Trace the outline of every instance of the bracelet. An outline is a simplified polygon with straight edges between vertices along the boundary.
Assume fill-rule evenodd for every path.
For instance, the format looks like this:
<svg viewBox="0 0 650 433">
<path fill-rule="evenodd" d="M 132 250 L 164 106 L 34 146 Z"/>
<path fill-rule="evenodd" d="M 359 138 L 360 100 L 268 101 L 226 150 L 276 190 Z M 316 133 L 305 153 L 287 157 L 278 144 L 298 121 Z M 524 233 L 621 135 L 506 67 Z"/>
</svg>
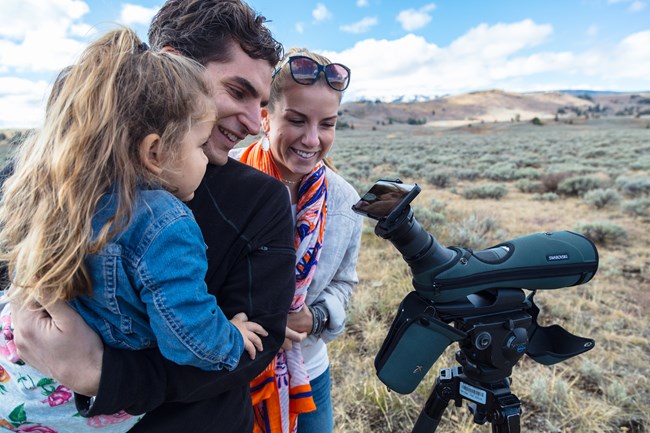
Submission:
<svg viewBox="0 0 650 433">
<path fill-rule="evenodd" d="M 309 334 L 319 337 L 325 328 L 328 320 L 327 312 L 321 302 L 312 306 L 307 306 L 312 314 L 313 317 L 312 328 Z"/>
</svg>

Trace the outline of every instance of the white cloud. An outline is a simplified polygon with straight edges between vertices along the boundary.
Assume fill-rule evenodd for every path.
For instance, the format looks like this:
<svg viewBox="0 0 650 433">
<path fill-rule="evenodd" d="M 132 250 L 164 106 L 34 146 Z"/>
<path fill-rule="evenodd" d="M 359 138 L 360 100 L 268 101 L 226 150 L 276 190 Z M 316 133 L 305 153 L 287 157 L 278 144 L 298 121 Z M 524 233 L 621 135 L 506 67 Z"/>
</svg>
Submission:
<svg viewBox="0 0 650 433">
<path fill-rule="evenodd" d="M 355 23 L 340 26 L 340 30 L 348 33 L 359 34 L 364 33 L 370 30 L 370 28 L 378 24 L 378 19 L 375 17 L 366 17 L 361 20 Z"/>
<path fill-rule="evenodd" d="M 42 27 L 37 30 L 29 31 L 24 39 L 17 43 L 7 40 L 0 40 L 0 63 L 5 71 L 13 69 L 17 72 L 53 72 L 61 69 L 74 61 L 77 56 L 85 49 L 86 43 L 78 40 L 67 38 L 60 34 L 54 34 L 46 28 Z"/>
<path fill-rule="evenodd" d="M 49 88 L 48 81 L 53 81 L 58 71 L 76 60 L 98 29 L 83 21 L 90 9 L 86 2 L 78 0 L 0 0 L 0 15 L 2 22 L 0 30 L 0 124 L 4 127 L 25 127 L 37 125 L 41 122 L 44 102 Z"/>
<path fill-rule="evenodd" d="M 0 77 L 0 120 L 0 128 L 26 128 L 41 124 L 43 120 L 45 102 L 50 86 L 44 81 L 32 81 L 24 79 L 12 77 Z"/>
<path fill-rule="evenodd" d="M 495 64 L 490 67 L 490 78 L 496 80 L 500 80 L 508 78 L 525 76 L 561 70 L 567 71 L 574 68 L 576 58 L 572 52 L 561 52 L 557 53 L 540 53 L 505 61 L 503 64 Z"/>
<path fill-rule="evenodd" d="M 389 99 L 399 96 L 456 94 L 480 89 L 503 88 L 515 91 L 522 91 L 538 89 L 551 90 L 582 87 L 616 90 L 644 90 L 650 87 L 650 30 L 629 35 L 614 47 L 602 47 L 581 52 L 543 50 L 543 44 L 550 40 L 553 34 L 552 26 L 526 20 L 514 23 L 490 25 L 482 24 L 470 30 L 445 47 L 440 47 L 420 36 L 409 34 L 399 39 L 367 39 L 359 42 L 353 47 L 338 53 L 328 52 L 324 54 L 334 61 L 344 63 L 353 70 L 352 80 L 345 99 Z M 532 47 L 537 47 L 536 52 L 531 52 Z"/>
<path fill-rule="evenodd" d="M 19 72 L 32 71 L 38 72 L 57 71 L 71 62 L 78 56 L 88 41 L 86 38 L 94 33 L 94 29 L 80 19 L 89 12 L 89 7 L 85 2 L 77 0 L 3 0 L 0 4 L 0 14 L 3 18 L 3 24 L 0 28 L 0 63 L 4 72 L 12 70 Z"/>
<path fill-rule="evenodd" d="M 599 28 L 596 24 L 592 25 L 587 29 L 586 34 L 589 37 L 593 37 L 597 36 L 599 32 Z"/>
<path fill-rule="evenodd" d="M 433 19 L 429 13 L 435 10 L 436 6 L 434 3 L 430 3 L 419 9 L 408 9 L 400 11 L 396 18 L 396 19 L 402 26 L 404 30 L 410 32 L 421 28 L 425 26 Z"/>
<path fill-rule="evenodd" d="M 33 29 L 44 25 L 66 29 L 74 22 L 89 12 L 89 7 L 84 1 L 74 0 L 1 0 L 0 5 L 0 16 L 2 16 L 2 24 L 0 28 L 0 36 L 15 39 L 24 38 Z M 60 30 L 54 34 L 60 34 Z"/>
<path fill-rule="evenodd" d="M 646 2 L 637 0 L 637 1 L 632 2 L 632 3 L 629 8 L 629 11 L 634 12 L 639 12 L 645 9 L 647 5 L 646 6 Z"/>
<path fill-rule="evenodd" d="M 71 35 L 76 37 L 87 38 L 96 34 L 98 29 L 86 23 L 80 23 L 78 24 L 71 24 L 69 31 Z"/>
<path fill-rule="evenodd" d="M 312 15 L 316 21 L 323 21 L 331 18 L 332 16 L 331 12 L 330 12 L 324 4 L 320 3 L 318 3 L 316 7 L 312 12 Z"/>
<path fill-rule="evenodd" d="M 300 22 L 297 22 L 295 25 L 295 29 L 297 33 L 302 34 L 304 33 L 304 23 Z"/>
<path fill-rule="evenodd" d="M 161 7 L 157 6 L 149 8 L 138 5 L 126 3 L 122 5 L 120 17 L 120 22 L 128 26 L 139 25 L 148 26 L 154 16 Z"/>
<path fill-rule="evenodd" d="M 452 43 L 450 49 L 456 53 L 477 56 L 484 59 L 495 59 L 502 58 L 522 49 L 538 45 L 545 41 L 554 31 L 551 25 L 539 25 L 528 19 L 516 23 L 506 24 L 501 23 L 491 26 L 482 24 L 470 30 Z"/>
<path fill-rule="evenodd" d="M 607 74 L 618 79 L 626 79 L 630 78 L 643 79 L 650 85 L 649 81 L 650 73 L 650 50 L 646 47 L 650 47 L 650 30 L 635 33 L 628 36 L 619 43 L 613 53 L 604 53 L 602 60 L 607 69 Z"/>
<path fill-rule="evenodd" d="M 635 12 L 639 12 L 643 10 L 647 7 L 647 2 L 644 0 L 607 0 L 608 4 L 616 4 L 620 3 L 629 4 L 628 9 L 628 11 L 635 13 Z"/>
<path fill-rule="evenodd" d="M 368 0 L 356 0 L 356 5 L 359 7 L 364 7 L 368 6 Z"/>
</svg>

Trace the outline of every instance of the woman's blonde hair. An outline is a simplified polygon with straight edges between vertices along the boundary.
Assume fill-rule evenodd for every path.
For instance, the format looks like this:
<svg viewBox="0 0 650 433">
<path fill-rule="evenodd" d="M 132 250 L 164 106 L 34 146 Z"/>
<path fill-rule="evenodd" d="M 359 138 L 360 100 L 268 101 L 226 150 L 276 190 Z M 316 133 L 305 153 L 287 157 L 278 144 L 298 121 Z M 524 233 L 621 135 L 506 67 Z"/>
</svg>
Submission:
<svg viewBox="0 0 650 433">
<path fill-rule="evenodd" d="M 92 291 L 90 277 L 83 262 L 86 255 L 96 253 L 129 223 L 137 185 L 165 184 L 144 167 L 140 155 L 140 144 L 143 138 L 152 133 L 160 135 L 160 153 L 166 162 L 179 158 L 182 141 L 194 122 L 214 110 L 210 89 L 203 76 L 204 68 L 199 64 L 180 55 L 150 51 L 131 29 L 122 28 L 108 33 L 87 47 L 77 62 L 59 75 L 49 98 L 43 128 L 27 139 L 14 160 L 14 174 L 4 183 L 0 208 L 0 258 L 7 266 L 12 287 L 7 295 L 23 304 L 34 302 L 47 306 L 57 300 L 67 300 Z M 97 233 L 93 233 L 92 220 L 100 197 L 110 190 L 118 195 L 116 215 Z"/>
</svg>

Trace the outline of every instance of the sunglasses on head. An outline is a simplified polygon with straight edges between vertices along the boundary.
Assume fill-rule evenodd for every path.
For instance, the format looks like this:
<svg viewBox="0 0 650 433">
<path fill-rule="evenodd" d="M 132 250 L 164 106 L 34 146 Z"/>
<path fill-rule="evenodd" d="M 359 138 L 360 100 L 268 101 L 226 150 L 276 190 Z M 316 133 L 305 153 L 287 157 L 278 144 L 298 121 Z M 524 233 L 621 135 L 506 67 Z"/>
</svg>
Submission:
<svg viewBox="0 0 650 433">
<path fill-rule="evenodd" d="M 288 63 L 290 68 L 291 76 L 296 83 L 307 85 L 313 84 L 319 77 L 322 71 L 324 75 L 327 83 L 332 89 L 339 91 L 344 91 L 349 85 L 351 72 L 349 68 L 339 63 L 334 63 L 322 65 L 309 57 L 305 56 L 292 56 L 285 59 L 271 74 L 273 79 L 281 69 Z"/>
</svg>

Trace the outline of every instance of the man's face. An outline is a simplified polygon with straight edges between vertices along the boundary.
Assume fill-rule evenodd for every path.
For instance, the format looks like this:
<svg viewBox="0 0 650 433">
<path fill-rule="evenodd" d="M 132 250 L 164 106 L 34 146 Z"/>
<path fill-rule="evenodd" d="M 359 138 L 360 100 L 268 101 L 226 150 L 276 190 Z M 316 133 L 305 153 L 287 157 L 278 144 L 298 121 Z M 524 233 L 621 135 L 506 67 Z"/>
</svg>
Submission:
<svg viewBox="0 0 650 433">
<path fill-rule="evenodd" d="M 265 60 L 251 58 L 237 43 L 232 46 L 232 59 L 228 62 L 209 62 L 206 66 L 206 75 L 213 86 L 218 117 L 207 144 L 205 151 L 211 164 L 224 165 L 227 161 L 229 152 L 236 144 L 247 136 L 259 133 L 261 116 L 260 109 L 267 104 L 269 97 L 272 69 L 271 65 Z"/>
</svg>

